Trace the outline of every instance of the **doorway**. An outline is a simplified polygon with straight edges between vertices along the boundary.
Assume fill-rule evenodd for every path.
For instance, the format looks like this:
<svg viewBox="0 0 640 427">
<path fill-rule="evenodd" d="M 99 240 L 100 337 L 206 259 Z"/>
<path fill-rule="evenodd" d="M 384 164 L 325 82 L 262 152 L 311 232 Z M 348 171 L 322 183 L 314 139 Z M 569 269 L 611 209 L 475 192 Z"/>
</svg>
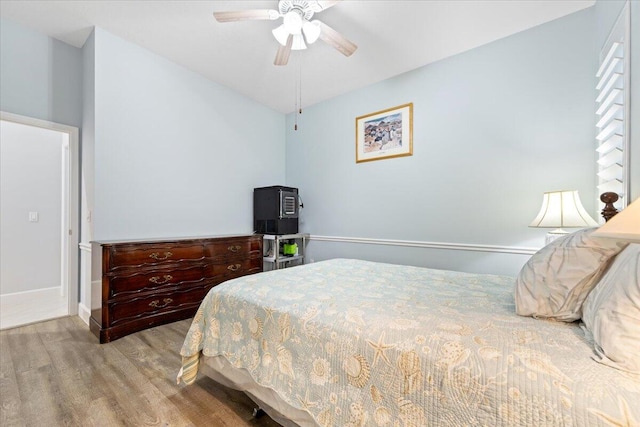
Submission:
<svg viewBox="0 0 640 427">
<path fill-rule="evenodd" d="M 77 314 L 78 306 L 78 134 L 77 128 L 8 113 L 0 112 L 0 272 L 0 330 L 64 316 Z"/>
</svg>

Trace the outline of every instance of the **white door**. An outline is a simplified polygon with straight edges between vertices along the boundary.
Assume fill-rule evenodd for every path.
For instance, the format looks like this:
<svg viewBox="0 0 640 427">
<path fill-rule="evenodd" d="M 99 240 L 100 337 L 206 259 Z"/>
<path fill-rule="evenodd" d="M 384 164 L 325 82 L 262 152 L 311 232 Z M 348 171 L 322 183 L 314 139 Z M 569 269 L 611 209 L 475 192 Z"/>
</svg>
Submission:
<svg viewBox="0 0 640 427">
<path fill-rule="evenodd" d="M 77 182 L 75 168 L 77 161 L 77 129 L 14 115 L 2 113 L 0 124 L 0 329 L 7 328 L 77 313 L 77 224 Z"/>
</svg>

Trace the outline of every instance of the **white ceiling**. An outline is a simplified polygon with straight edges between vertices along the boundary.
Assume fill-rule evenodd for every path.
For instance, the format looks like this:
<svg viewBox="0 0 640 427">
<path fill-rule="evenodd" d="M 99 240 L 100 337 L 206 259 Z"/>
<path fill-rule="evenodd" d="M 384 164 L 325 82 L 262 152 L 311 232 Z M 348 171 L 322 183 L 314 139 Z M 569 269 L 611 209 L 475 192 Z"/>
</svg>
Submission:
<svg viewBox="0 0 640 427">
<path fill-rule="evenodd" d="M 82 47 L 94 26 L 148 49 L 214 81 L 220 83 L 280 112 L 285 113 L 294 111 L 296 64 L 300 63 L 303 106 L 311 105 L 527 29 L 593 5 L 596 0 L 492 0 L 366 1 L 346 0 L 314 16 L 340 32 L 358 46 L 358 50 L 348 58 L 319 40 L 307 50 L 293 52 L 288 66 L 279 67 L 272 65 L 278 45 L 269 31 L 279 25 L 280 21 L 255 21 L 219 23 L 214 20 L 212 12 L 252 9 L 277 9 L 277 1 L 152 1 L 92 0 L 52 1 L 0 0 L 0 17 L 11 20 L 77 47 Z"/>
</svg>

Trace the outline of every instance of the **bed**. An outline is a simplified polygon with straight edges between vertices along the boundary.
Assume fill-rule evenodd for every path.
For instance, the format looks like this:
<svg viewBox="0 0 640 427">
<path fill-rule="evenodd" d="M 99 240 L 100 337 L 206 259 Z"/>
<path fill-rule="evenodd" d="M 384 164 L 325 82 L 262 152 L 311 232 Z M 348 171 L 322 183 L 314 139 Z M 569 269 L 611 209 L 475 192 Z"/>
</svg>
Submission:
<svg viewBox="0 0 640 427">
<path fill-rule="evenodd" d="M 577 426 L 640 425 L 640 374 L 601 357 L 591 328 L 581 321 L 559 321 L 551 316 L 516 315 L 513 277 L 456 272 L 347 259 L 337 259 L 248 276 L 219 284 L 208 294 L 194 318 L 181 351 L 183 360 L 178 379 L 191 384 L 199 371 L 228 386 L 245 391 L 268 414 L 282 425 L 359 426 Z M 609 257 L 595 283 L 612 274 L 634 274 L 637 287 L 640 245 L 620 245 L 620 250 Z M 597 304 L 583 298 L 580 304 Z M 631 340 L 630 351 L 639 343 Z M 619 268 L 612 266 L 620 257 Z"/>
</svg>

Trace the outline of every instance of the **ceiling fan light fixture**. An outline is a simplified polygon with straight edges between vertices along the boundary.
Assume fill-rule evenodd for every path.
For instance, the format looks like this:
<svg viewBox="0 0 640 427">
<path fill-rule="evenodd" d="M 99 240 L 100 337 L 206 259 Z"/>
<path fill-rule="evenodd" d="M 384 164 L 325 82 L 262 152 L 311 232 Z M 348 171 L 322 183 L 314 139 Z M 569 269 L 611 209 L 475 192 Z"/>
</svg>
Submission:
<svg viewBox="0 0 640 427">
<path fill-rule="evenodd" d="M 317 41 L 320 35 L 321 29 L 319 24 L 316 20 L 311 22 L 307 21 L 303 24 L 302 28 L 305 38 L 308 44 L 312 44 Z"/>
<path fill-rule="evenodd" d="M 301 34 L 301 30 L 303 25 L 303 20 L 300 14 L 295 10 L 291 10 L 284 15 L 283 24 L 286 30 L 291 34 L 296 35 Z"/>
<path fill-rule="evenodd" d="M 291 49 L 294 50 L 303 50 L 307 48 L 303 36 L 300 34 L 295 34 L 297 35 L 293 35 L 293 41 Z"/>
<path fill-rule="evenodd" d="M 285 24 L 282 24 L 276 28 L 272 30 L 272 33 L 275 38 L 282 46 L 286 46 L 289 33 L 286 29 L 284 25 Z"/>
<path fill-rule="evenodd" d="M 323 11 L 341 2 L 343 0 L 278 0 L 278 10 L 266 9 L 258 9 L 241 11 L 219 12 L 214 12 L 215 19 L 219 22 L 227 22 L 261 20 L 272 20 L 283 18 L 282 24 L 271 31 L 279 46 L 273 65 L 282 66 L 287 64 L 292 50 L 303 50 L 320 39 L 346 56 L 352 55 L 358 47 L 324 22 L 312 19 L 315 13 Z"/>
</svg>

